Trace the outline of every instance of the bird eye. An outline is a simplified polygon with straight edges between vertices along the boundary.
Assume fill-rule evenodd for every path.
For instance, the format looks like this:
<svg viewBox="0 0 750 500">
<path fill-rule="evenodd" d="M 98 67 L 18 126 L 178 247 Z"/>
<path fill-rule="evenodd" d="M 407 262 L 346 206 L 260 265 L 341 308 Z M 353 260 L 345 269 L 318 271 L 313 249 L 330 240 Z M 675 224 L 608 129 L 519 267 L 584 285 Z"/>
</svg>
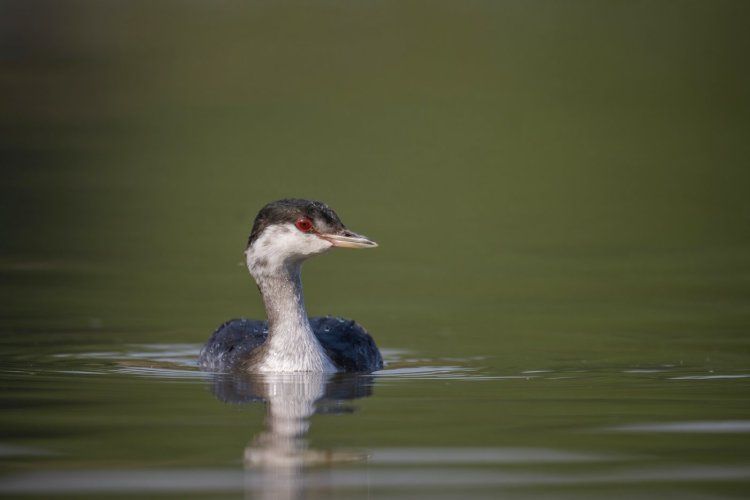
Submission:
<svg viewBox="0 0 750 500">
<path fill-rule="evenodd" d="M 300 231 L 305 232 L 309 232 L 313 229 L 313 225 L 311 220 L 308 218 L 299 218 L 295 223 L 295 225 Z"/>
</svg>

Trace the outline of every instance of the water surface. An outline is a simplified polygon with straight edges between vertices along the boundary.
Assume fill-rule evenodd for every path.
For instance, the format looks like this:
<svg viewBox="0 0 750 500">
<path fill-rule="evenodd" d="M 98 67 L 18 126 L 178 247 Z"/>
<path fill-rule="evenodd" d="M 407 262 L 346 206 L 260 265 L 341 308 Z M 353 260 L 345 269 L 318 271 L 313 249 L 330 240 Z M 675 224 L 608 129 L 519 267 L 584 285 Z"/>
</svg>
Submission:
<svg viewBox="0 0 750 500">
<path fill-rule="evenodd" d="M 0 78 L 4 96 L 0 122 L 0 495 L 25 497 L 276 498 L 742 498 L 750 493 L 750 221 L 748 19 L 747 2 L 449 1 L 425 2 L 359 2 L 3 2 L 0 8 Z M 198 348 L 216 326 L 233 316 L 262 317 L 257 291 L 242 265 L 242 253 L 255 213 L 264 203 L 291 195 L 328 201 L 352 230 L 368 235 L 381 245 L 371 252 L 336 251 L 307 263 L 303 275 L 309 313 L 353 317 L 371 332 L 385 353 L 386 369 L 367 377 L 239 379 L 202 373 L 195 366 Z"/>
<path fill-rule="evenodd" d="M 201 373 L 194 367 L 199 345 L 186 344 L 106 346 L 105 350 L 14 357 L 4 368 L 5 392 L 3 460 L 5 464 L 0 490 L 7 494 L 53 495 L 186 494 L 211 497 L 221 494 L 293 498 L 305 494 L 384 497 L 407 495 L 447 497 L 464 493 L 470 496 L 598 496 L 616 490 L 624 497 L 655 496 L 712 497 L 713 493 L 740 494 L 748 484 L 747 438 L 750 428 L 745 397 L 750 370 L 711 371 L 704 366 L 560 366 L 522 371 L 489 369 L 486 359 L 423 359 L 406 352 L 385 351 L 388 367 L 372 376 L 325 377 L 308 375 L 271 377 L 262 380 Z"/>
</svg>

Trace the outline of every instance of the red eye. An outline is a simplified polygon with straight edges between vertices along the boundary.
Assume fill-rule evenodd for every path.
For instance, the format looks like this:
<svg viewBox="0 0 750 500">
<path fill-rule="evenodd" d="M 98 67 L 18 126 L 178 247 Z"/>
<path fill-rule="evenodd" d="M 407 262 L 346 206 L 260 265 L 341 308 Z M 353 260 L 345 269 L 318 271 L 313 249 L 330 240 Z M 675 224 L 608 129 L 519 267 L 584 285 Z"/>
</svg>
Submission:
<svg viewBox="0 0 750 500">
<path fill-rule="evenodd" d="M 312 231 L 313 227 L 312 221 L 308 218 L 303 218 L 299 219 L 295 222 L 295 226 L 301 231 L 306 233 Z"/>
</svg>

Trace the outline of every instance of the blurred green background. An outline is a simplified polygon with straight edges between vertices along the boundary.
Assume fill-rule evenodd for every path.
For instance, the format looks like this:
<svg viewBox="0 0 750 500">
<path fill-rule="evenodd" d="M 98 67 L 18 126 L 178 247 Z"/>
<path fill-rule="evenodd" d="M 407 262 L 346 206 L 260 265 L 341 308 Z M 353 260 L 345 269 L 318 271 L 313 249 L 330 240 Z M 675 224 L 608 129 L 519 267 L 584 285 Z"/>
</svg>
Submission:
<svg viewBox="0 0 750 500">
<path fill-rule="evenodd" d="M 380 242 L 372 252 L 335 252 L 306 265 L 305 282 L 309 312 L 354 317 L 373 333 L 381 346 L 438 356 L 488 356 L 491 364 L 529 368 L 573 359 L 633 363 L 706 362 L 747 367 L 750 284 L 750 136 L 749 4 L 744 1 L 608 2 L 580 0 L 299 2 L 83 1 L 5 1 L 0 4 L 0 106 L 2 331 L 20 339 L 29 332 L 50 332 L 55 343 L 71 342 L 80 333 L 127 342 L 202 342 L 217 324 L 231 317 L 264 315 L 255 287 L 242 266 L 242 253 L 255 213 L 266 202 L 291 195 L 330 203 L 349 227 Z"/>
</svg>

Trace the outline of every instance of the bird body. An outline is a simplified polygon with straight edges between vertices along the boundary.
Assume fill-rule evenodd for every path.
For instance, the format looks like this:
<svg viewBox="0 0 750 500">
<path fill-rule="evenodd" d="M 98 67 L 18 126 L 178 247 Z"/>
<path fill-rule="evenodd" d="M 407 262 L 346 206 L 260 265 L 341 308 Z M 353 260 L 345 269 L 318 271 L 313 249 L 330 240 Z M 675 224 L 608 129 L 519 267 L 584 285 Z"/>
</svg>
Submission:
<svg viewBox="0 0 750 500">
<path fill-rule="evenodd" d="M 240 371 L 254 373 L 293 372 L 370 372 L 382 368 L 382 356 L 369 334 L 358 323 L 340 318 L 324 317 L 308 318 L 304 303 L 301 279 L 301 265 L 307 258 L 323 253 L 334 247 L 353 248 L 371 248 L 378 245 L 365 237 L 349 231 L 330 208 L 319 202 L 295 199 L 285 199 L 266 205 L 257 216 L 245 251 L 248 270 L 255 280 L 263 298 L 268 321 L 240 319 L 226 322 L 217 329 L 201 351 L 200 364 L 202 368 L 213 371 Z"/>
</svg>

